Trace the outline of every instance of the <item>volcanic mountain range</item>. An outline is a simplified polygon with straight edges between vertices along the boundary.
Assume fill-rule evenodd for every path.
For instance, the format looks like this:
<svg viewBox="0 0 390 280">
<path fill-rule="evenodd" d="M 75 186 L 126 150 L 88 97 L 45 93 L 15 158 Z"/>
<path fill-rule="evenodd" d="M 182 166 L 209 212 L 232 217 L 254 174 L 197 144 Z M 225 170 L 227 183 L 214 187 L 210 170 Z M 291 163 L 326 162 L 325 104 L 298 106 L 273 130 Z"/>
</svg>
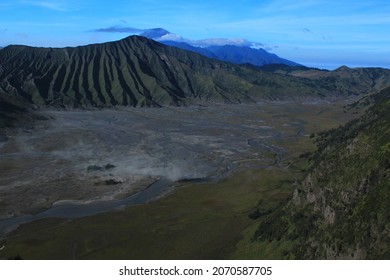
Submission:
<svg viewBox="0 0 390 280">
<path fill-rule="evenodd" d="M 378 68 L 370 69 L 356 69 L 342 68 L 335 71 L 324 71 L 302 67 L 284 66 L 264 69 L 249 65 L 238 65 L 211 59 L 195 53 L 168 46 L 140 36 L 130 36 L 120 41 L 69 48 L 41 48 L 13 45 L 3 48 L 0 52 L 0 92 L 2 99 L 15 104 L 33 104 L 39 106 L 70 107 L 109 106 L 155 106 L 172 105 L 176 106 L 214 102 L 239 103 L 244 102 L 255 102 L 259 100 L 279 100 L 308 98 L 372 92 L 381 89 L 390 84 L 390 70 Z"/>
</svg>

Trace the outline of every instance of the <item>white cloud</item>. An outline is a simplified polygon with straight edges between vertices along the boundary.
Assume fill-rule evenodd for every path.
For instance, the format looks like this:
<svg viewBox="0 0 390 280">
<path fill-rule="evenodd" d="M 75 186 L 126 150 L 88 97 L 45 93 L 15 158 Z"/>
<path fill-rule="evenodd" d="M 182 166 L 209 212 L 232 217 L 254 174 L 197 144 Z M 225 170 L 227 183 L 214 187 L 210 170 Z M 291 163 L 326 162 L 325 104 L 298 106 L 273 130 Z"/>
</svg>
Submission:
<svg viewBox="0 0 390 280">
<path fill-rule="evenodd" d="M 190 40 L 187 40 L 180 36 L 176 34 L 170 33 L 167 34 L 162 36 L 163 37 L 158 38 L 159 41 L 170 41 L 183 42 L 187 42 Z"/>
<path fill-rule="evenodd" d="M 208 38 L 210 39 L 196 40 L 191 41 L 192 43 L 192 45 L 201 46 L 199 47 L 216 46 L 230 45 L 239 46 L 249 46 L 252 44 L 245 39 L 237 38 L 230 39 L 224 38 Z"/>
<path fill-rule="evenodd" d="M 176 34 L 172 33 L 167 33 L 169 34 L 164 35 L 159 38 L 155 38 L 156 41 L 168 41 L 183 42 L 197 47 L 220 46 L 228 45 L 239 46 L 247 46 L 259 49 L 263 47 L 264 45 L 260 43 L 252 42 L 249 41 L 245 39 L 239 38 L 211 38 L 198 40 L 194 40 L 188 39 Z"/>
</svg>

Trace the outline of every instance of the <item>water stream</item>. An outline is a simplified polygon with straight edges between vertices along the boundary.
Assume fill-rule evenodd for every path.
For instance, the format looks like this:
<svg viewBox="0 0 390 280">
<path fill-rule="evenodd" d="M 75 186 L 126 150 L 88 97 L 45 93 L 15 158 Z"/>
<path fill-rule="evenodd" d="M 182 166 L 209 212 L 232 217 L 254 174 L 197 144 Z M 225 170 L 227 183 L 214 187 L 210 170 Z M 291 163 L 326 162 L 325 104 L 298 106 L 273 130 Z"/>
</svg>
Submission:
<svg viewBox="0 0 390 280">
<path fill-rule="evenodd" d="M 171 189 L 173 183 L 170 179 L 162 178 L 155 182 L 145 189 L 133 195 L 123 199 L 106 201 L 97 201 L 85 203 L 77 202 L 67 202 L 55 204 L 51 208 L 34 215 L 26 215 L 0 220 L 0 234 L 4 234 L 16 229 L 19 226 L 23 224 L 46 218 L 79 218 L 98 214 L 111 211 L 117 211 L 131 205 L 142 204 L 159 197 L 169 192 Z"/>
</svg>

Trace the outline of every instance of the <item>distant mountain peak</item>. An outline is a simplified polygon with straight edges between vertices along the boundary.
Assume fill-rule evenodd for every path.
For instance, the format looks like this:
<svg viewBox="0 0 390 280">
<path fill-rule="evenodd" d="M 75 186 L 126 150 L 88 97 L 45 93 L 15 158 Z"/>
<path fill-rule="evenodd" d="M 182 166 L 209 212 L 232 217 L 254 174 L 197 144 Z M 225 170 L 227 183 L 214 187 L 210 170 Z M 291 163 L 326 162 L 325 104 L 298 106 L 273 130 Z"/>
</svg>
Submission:
<svg viewBox="0 0 390 280">
<path fill-rule="evenodd" d="M 346 71 L 353 70 L 347 66 L 343 65 L 341 66 L 334 71 Z"/>
<path fill-rule="evenodd" d="M 157 40 L 164 36 L 168 34 L 172 34 L 170 32 L 162 28 L 151 28 L 153 29 L 149 29 L 140 34 L 140 36 L 147 37 L 147 38 Z"/>
<path fill-rule="evenodd" d="M 228 39 L 224 38 L 212 38 L 200 40 L 193 40 L 184 38 L 181 36 L 170 32 L 162 28 L 154 28 L 143 31 L 140 35 L 167 45 L 176 47 L 198 53 L 207 57 L 217 59 L 228 62 L 238 64 L 250 64 L 258 66 L 261 66 L 269 64 L 282 64 L 292 66 L 298 66 L 299 64 L 280 57 L 265 50 L 263 44 L 249 41 L 245 39 L 239 38 Z"/>
</svg>

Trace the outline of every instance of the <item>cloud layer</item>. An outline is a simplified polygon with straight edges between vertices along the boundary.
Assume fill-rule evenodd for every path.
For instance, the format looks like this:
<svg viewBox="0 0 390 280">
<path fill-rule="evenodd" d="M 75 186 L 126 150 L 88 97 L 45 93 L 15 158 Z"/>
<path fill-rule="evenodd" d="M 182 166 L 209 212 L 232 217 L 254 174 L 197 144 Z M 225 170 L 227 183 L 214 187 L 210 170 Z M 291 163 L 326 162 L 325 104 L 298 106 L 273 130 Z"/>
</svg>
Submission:
<svg viewBox="0 0 390 280">
<path fill-rule="evenodd" d="M 196 40 L 188 39 L 176 34 L 172 33 L 161 28 L 143 29 L 118 25 L 105 28 L 100 28 L 89 31 L 92 32 L 115 33 L 126 33 L 130 35 L 140 35 L 148 37 L 157 41 L 170 41 L 187 43 L 187 44 L 198 47 L 219 46 L 229 45 L 238 46 L 246 46 L 258 49 L 266 47 L 268 50 L 273 49 L 269 46 L 265 46 L 264 44 L 256 42 L 251 42 L 245 39 L 241 38 L 211 38 Z"/>
<path fill-rule="evenodd" d="M 116 33 L 128 33 L 132 34 L 144 32 L 146 30 L 130 27 L 126 27 L 118 25 L 114 25 L 116 26 L 113 26 L 105 28 L 101 28 L 93 30 L 90 31 L 93 32 L 99 32 Z"/>
</svg>

